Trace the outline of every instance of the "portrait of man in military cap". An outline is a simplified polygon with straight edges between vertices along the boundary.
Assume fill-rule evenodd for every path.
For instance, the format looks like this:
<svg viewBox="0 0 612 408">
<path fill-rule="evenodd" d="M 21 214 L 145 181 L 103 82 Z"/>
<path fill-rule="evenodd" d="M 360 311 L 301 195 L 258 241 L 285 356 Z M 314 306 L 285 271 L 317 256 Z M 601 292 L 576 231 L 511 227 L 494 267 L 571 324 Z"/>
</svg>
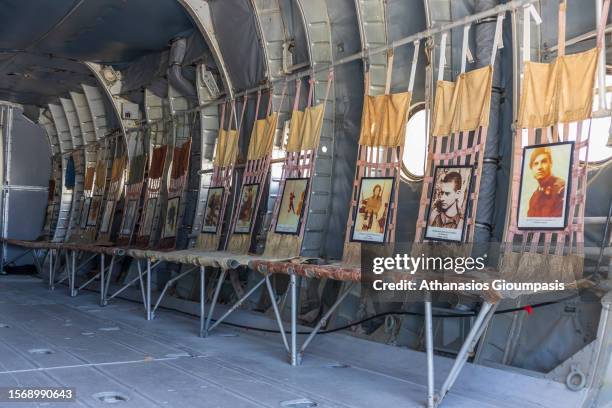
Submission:
<svg viewBox="0 0 612 408">
<path fill-rule="evenodd" d="M 428 211 L 427 226 L 425 234 L 425 238 L 431 240 L 462 242 L 464 235 L 468 200 L 473 172 L 473 166 L 454 166 L 439 166 L 435 168 L 434 183 Z"/>
<path fill-rule="evenodd" d="M 519 228 L 546 229 L 559 229 L 565 227 L 565 215 L 568 190 L 568 182 L 571 169 L 573 142 L 530 146 L 525 148 L 523 154 L 523 165 L 520 189 L 519 218 L 518 223 Z"/>
</svg>

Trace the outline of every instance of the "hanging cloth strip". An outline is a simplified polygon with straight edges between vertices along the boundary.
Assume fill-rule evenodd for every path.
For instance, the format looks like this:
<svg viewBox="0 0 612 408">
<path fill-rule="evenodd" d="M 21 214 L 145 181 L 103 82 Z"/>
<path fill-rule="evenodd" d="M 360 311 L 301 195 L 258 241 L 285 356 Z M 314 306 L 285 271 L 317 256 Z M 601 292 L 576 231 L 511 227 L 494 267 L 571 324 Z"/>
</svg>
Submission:
<svg viewBox="0 0 612 408">
<path fill-rule="evenodd" d="M 117 181 L 120 180 L 123 175 L 127 158 L 124 156 L 120 156 L 122 157 L 117 157 L 113 162 L 111 172 L 111 182 Z"/>
<path fill-rule="evenodd" d="M 286 148 L 286 156 L 281 177 L 279 194 L 275 200 L 271 226 L 266 238 L 266 244 L 263 257 L 270 259 L 288 259 L 298 257 L 301 250 L 301 246 L 307 221 L 312 185 L 311 179 L 314 171 L 326 105 L 330 93 L 333 80 L 333 70 L 329 70 L 324 98 L 320 104 L 312 107 L 315 80 L 313 76 L 309 81 L 309 92 L 307 100 L 307 105 L 303 112 L 299 110 L 299 104 L 301 88 L 301 79 L 296 80 L 296 89 L 290 126 L 290 131 Z M 307 178 L 307 189 L 304 194 L 303 209 L 297 210 L 301 218 L 297 234 L 283 234 L 275 232 L 278 221 L 280 209 L 287 179 L 295 177 L 300 178 Z"/>
<path fill-rule="evenodd" d="M 132 157 L 129 161 L 127 180 L 125 186 L 125 196 L 119 231 L 116 242 L 116 246 L 128 246 L 131 242 L 135 227 L 143 189 L 145 181 L 145 174 L 149 161 L 144 146 L 144 135 L 139 131 L 135 137 L 135 142 L 132 146 Z"/>
<path fill-rule="evenodd" d="M 162 145 L 164 146 L 155 147 L 152 154 L 151 163 L 148 176 L 149 179 L 159 179 L 163 174 L 167 153 L 168 145 Z"/>
<path fill-rule="evenodd" d="M 107 158 L 103 158 L 97 162 L 95 170 L 94 194 L 101 194 L 103 193 L 106 181 L 106 174 L 108 166 Z"/>
<path fill-rule="evenodd" d="M 496 29 L 493 51 L 490 65 L 465 73 L 465 63 L 467 56 L 467 47 L 469 36 L 469 24 L 464 27 L 462 70 L 456 82 L 444 81 L 443 76 L 445 61 L 445 53 L 447 33 L 442 34 L 440 47 L 441 51 L 438 81 L 437 80 L 432 123 L 432 136 L 446 136 L 458 132 L 474 131 L 480 127 L 486 128 L 489 122 L 490 104 L 494 62 L 497 51 L 497 44 L 500 44 L 501 27 L 498 22 Z"/>
<path fill-rule="evenodd" d="M 259 124 L 259 131 L 257 124 L 258 120 L 255 121 L 254 128 L 256 140 L 251 139 L 249 145 L 249 152 L 242 179 L 242 185 L 253 184 L 258 184 L 255 200 L 255 204 L 251 209 L 248 233 L 236 233 L 235 229 L 240 215 L 242 204 L 239 199 L 235 207 L 232 215 L 231 234 L 228 238 L 227 245 L 228 251 L 240 254 L 245 254 L 249 251 L 251 244 L 252 236 L 257 220 L 257 216 L 262 196 L 265 189 L 263 184 L 267 178 L 269 169 L 274 137 L 276 130 L 278 118 L 278 112 L 272 113 L 272 98 L 273 92 L 270 88 L 268 102 L 267 117 L 263 120 L 263 125 Z M 283 83 L 282 94 L 278 109 L 282 108 L 286 91 L 286 83 Z M 259 142 L 262 146 L 255 146 Z"/>
<path fill-rule="evenodd" d="M 594 95 L 593 91 L 597 69 L 597 59 L 603 43 L 603 37 L 611 0 L 605 0 L 597 30 L 597 48 L 565 56 L 565 25 L 566 3 L 560 3 L 559 10 L 558 58 L 554 62 L 546 64 L 530 62 L 530 52 L 524 52 L 524 76 L 514 150 L 510 216 L 504 239 L 507 244 L 500 265 L 500 275 L 508 280 L 523 281 L 535 280 L 539 282 L 559 280 L 568 288 L 580 287 L 584 264 L 584 215 L 587 186 L 587 162 L 581 158 L 588 157 L 588 146 L 591 114 Z M 518 224 L 523 152 L 525 147 L 543 144 L 569 141 L 573 141 L 573 158 L 567 195 L 566 227 L 556 230 L 519 229 Z M 524 12 L 523 44 L 530 44 L 529 28 L 532 12 L 526 8 Z M 526 292 L 513 291 L 505 293 L 505 297 L 516 297 Z M 574 133 L 570 134 L 570 122 L 576 122 Z"/>
<path fill-rule="evenodd" d="M 463 207 L 462 221 L 463 229 L 459 229 L 460 236 L 452 238 L 458 242 L 470 243 L 473 238 L 474 224 L 482 169 L 483 155 L 488 130 L 492 85 L 493 69 L 497 53 L 502 44 L 503 14 L 498 14 L 489 65 L 465 73 L 469 50 L 469 35 L 470 25 L 464 26 L 461 62 L 461 71 L 456 82 L 444 81 L 446 42 L 448 33 L 442 33 L 440 44 L 440 55 L 432 121 L 431 135 L 417 221 L 415 237 L 412 252 L 419 255 L 432 249 L 420 243 L 428 239 L 425 235 L 427 231 L 430 203 L 433 199 L 434 189 L 434 177 L 439 166 L 449 165 L 468 166 L 473 167 L 473 173 L 469 180 L 472 186 L 471 193 L 465 196 L 466 203 Z M 445 245 L 444 250 L 449 252 L 448 256 L 463 256 L 471 250 L 466 245 L 454 248 Z M 470 186 L 465 185 L 467 192 Z M 451 253 L 455 249 L 460 252 Z"/>
<path fill-rule="evenodd" d="M 96 172 L 96 168 L 92 166 L 87 168 L 85 173 L 84 182 L 84 191 L 91 191 L 93 188 L 94 180 Z"/>
<path fill-rule="evenodd" d="M 413 68 L 410 79 L 408 91 L 400 93 L 390 93 L 394 55 L 391 50 L 388 55 L 385 94 L 374 96 L 365 94 L 364 101 L 360 136 L 359 141 L 360 146 L 379 147 L 398 147 L 404 145 L 405 137 L 405 127 L 412 96 L 412 89 L 414 82 L 415 61 L 418 61 L 419 42 L 414 43 L 415 56 L 413 56 Z M 369 71 L 366 75 L 366 90 L 369 89 Z"/>
<path fill-rule="evenodd" d="M 566 4 L 561 2 L 559 11 L 558 58 L 550 63 L 539 63 L 530 61 L 530 53 L 525 51 L 523 55 L 524 63 L 524 78 L 522 87 L 518 121 L 518 128 L 541 128 L 554 125 L 558 123 L 566 123 L 590 119 L 592 115 L 592 106 L 595 78 L 598 67 L 598 60 L 603 42 L 604 33 L 602 28 L 609 12 L 609 0 L 604 2 L 598 29 L 596 47 L 586 51 L 570 55 L 565 55 L 565 24 Z M 525 8 L 524 15 L 524 37 L 523 41 L 526 45 L 530 40 L 529 22 L 532 10 Z"/>
<path fill-rule="evenodd" d="M 236 101 L 232 100 L 227 126 L 228 130 L 225 130 L 226 108 L 225 104 L 222 105 L 218 137 L 213 164 L 213 173 L 210 188 L 222 187 L 223 189 L 219 214 L 217 220 L 218 224 L 215 232 L 203 231 L 199 234 L 196 246 L 197 250 L 215 251 L 219 249 L 221 236 L 223 232 L 222 227 L 234 175 L 234 169 L 238 156 L 238 145 L 241 128 L 246 109 L 247 96 L 245 95 L 243 102 L 241 117 L 239 123 L 236 117 Z M 232 131 L 232 120 L 237 128 Z"/>
<path fill-rule="evenodd" d="M 153 149 L 151 161 L 145 194 L 144 208 L 141 214 L 141 220 L 136 238 L 135 245 L 141 247 L 149 246 L 151 235 L 154 231 L 154 227 L 153 223 L 156 218 L 160 205 L 159 198 L 162 185 L 162 179 L 164 174 L 167 155 L 168 145 L 162 145 Z"/>
<path fill-rule="evenodd" d="M 345 238 L 342 264 L 352 266 L 361 264 L 361 244 L 356 233 L 367 235 L 383 235 L 375 238 L 377 243 L 394 242 L 397 210 L 400 169 L 406 135 L 406 123 L 411 101 L 419 54 L 420 42 L 416 40 L 413 44 L 413 56 L 409 82 L 406 92 L 391 93 L 391 84 L 394 56 L 393 51 L 388 51 L 385 94 L 374 96 L 365 94 L 364 101 L 357 163 Z M 392 185 L 386 192 L 389 201 L 370 214 L 370 226 L 366 227 L 368 223 L 366 214 L 356 209 L 365 203 L 361 196 L 362 178 L 373 177 L 392 177 Z M 365 89 L 369 91 L 370 73 L 365 74 Z M 379 225 L 382 232 L 376 232 L 378 227 L 371 227 Z"/>
<path fill-rule="evenodd" d="M 333 72 L 328 73 L 328 82 L 323 102 L 312 107 L 313 93 L 313 80 L 311 79 L 308 98 L 307 105 L 303 112 L 298 109 L 300 92 L 301 87 L 298 82 L 290 124 L 290 129 L 286 149 L 287 153 L 292 153 L 310 150 L 315 150 L 318 148 L 324 117 L 326 102 L 329 96 L 330 89 L 333 78 Z"/>
<path fill-rule="evenodd" d="M 255 120 L 252 130 L 248 148 L 247 161 L 256 160 L 263 158 L 271 154 L 278 121 L 278 112 L 271 113 L 272 92 L 270 92 L 267 114 L 265 118 Z M 261 96 L 261 92 L 259 89 L 257 93 L 256 112 L 255 110 L 257 119 Z"/>
<path fill-rule="evenodd" d="M 127 159 L 124 155 L 114 158 L 111 169 L 111 177 L 105 205 L 97 240 L 97 245 L 111 245 L 111 229 L 115 215 L 116 208 L 121 196 L 125 172 L 125 166 Z"/>
<path fill-rule="evenodd" d="M 222 110 L 220 123 L 221 125 L 218 134 L 217 143 L 213 165 L 219 167 L 224 167 L 234 165 L 236 161 L 238 152 L 239 128 L 231 130 L 231 123 L 233 116 L 235 119 L 235 100 L 232 99 L 228 130 L 224 129 L 225 112 L 226 108 L 224 103 Z"/>
</svg>

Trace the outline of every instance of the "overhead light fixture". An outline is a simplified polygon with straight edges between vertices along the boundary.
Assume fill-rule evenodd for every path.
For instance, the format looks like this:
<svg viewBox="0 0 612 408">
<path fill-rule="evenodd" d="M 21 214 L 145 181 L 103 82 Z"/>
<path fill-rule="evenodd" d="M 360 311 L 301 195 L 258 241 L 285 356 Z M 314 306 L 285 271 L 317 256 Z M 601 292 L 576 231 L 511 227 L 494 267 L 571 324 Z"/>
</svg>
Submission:
<svg viewBox="0 0 612 408">
<path fill-rule="evenodd" d="M 210 94 L 212 99 L 216 99 L 220 96 L 220 91 L 214 76 L 210 71 L 206 69 L 205 65 L 202 65 L 201 69 L 201 73 L 202 81 L 204 85 Z"/>
<path fill-rule="evenodd" d="M 119 78 L 117 71 L 116 71 L 110 66 L 106 66 L 102 68 L 101 73 L 102 78 L 110 85 L 114 84 Z"/>
</svg>

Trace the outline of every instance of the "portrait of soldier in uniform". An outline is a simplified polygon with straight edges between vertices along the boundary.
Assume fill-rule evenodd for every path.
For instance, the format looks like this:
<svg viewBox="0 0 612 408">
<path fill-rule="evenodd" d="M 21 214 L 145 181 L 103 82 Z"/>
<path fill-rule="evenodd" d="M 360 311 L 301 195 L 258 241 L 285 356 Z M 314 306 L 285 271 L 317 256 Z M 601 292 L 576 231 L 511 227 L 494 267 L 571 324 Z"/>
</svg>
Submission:
<svg viewBox="0 0 612 408">
<path fill-rule="evenodd" d="M 250 233 L 251 229 L 252 220 L 255 209 L 259 185 L 260 184 L 247 184 L 242 186 L 238 210 L 238 215 L 234 231 L 236 233 Z"/>
<path fill-rule="evenodd" d="M 386 231 L 389 208 L 392 195 L 393 185 L 393 178 L 384 177 L 376 178 L 372 178 L 367 177 L 361 179 L 361 186 L 359 194 L 358 209 L 353 234 L 353 240 L 357 241 L 374 242 L 384 242 L 384 238 Z"/>
<path fill-rule="evenodd" d="M 168 238 L 176 236 L 176 228 L 179 209 L 180 197 L 174 197 L 168 201 L 165 221 L 164 224 L 163 237 Z"/>
<path fill-rule="evenodd" d="M 223 199 L 224 187 L 214 187 L 209 189 L 207 199 L 205 210 L 204 221 L 202 227 L 202 232 L 215 233 L 217 232 L 220 221 L 221 208 Z"/>
<path fill-rule="evenodd" d="M 519 228 L 563 228 L 565 224 L 565 210 L 568 191 L 567 182 L 570 172 L 573 147 L 573 142 L 531 146 L 524 149 L 523 164 L 520 189 L 519 216 L 518 224 Z"/>
<path fill-rule="evenodd" d="M 533 176 L 538 183 L 538 188 L 533 193 L 529 201 L 529 205 L 527 213 L 528 217 L 561 217 L 563 212 L 565 193 L 565 181 L 551 173 L 553 164 L 551 150 L 544 147 L 534 149 L 530 155 L 529 166 Z"/>
<path fill-rule="evenodd" d="M 455 241 L 462 241 L 465 221 L 468 192 L 470 185 L 472 174 L 472 166 L 439 166 L 436 170 L 434 179 L 435 181 L 432 194 L 428 219 L 427 228 L 425 236 L 427 239 Z"/>
</svg>

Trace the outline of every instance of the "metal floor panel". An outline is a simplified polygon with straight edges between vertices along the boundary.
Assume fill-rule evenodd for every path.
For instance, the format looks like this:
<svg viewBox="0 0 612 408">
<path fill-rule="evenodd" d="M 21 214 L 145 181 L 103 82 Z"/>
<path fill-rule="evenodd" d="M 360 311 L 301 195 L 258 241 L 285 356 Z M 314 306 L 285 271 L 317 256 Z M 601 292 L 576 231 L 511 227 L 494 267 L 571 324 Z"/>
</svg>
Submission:
<svg viewBox="0 0 612 408">
<path fill-rule="evenodd" d="M 366 341 L 341 334 L 320 336 L 316 339 L 300 367 L 290 367 L 278 335 L 222 327 L 205 339 L 197 338 L 198 321 L 193 317 L 164 309 L 152 322 L 144 320 L 142 304 L 119 300 L 104 308 L 97 307 L 98 297 L 95 293 L 83 292 L 73 299 L 61 288 L 50 292 L 39 278 L 0 276 L 0 323 L 10 326 L 0 329 L 0 386 L 67 386 L 76 388 L 78 404 L 0 404 L 1 406 L 102 407 L 108 405 L 93 397 L 99 392 L 116 392 L 129 400 L 112 405 L 127 407 L 217 407 L 221 408 L 262 407 L 281 407 L 283 402 L 306 399 L 317 403 L 317 407 L 418 407 L 424 404 L 426 386 L 425 357 L 423 353 Z M 468 364 L 445 400 L 443 407 L 577 407 L 583 394 L 570 392 L 560 384 L 511 372 Z M 448 358 L 436 357 L 437 388 L 452 363 Z"/>
</svg>

